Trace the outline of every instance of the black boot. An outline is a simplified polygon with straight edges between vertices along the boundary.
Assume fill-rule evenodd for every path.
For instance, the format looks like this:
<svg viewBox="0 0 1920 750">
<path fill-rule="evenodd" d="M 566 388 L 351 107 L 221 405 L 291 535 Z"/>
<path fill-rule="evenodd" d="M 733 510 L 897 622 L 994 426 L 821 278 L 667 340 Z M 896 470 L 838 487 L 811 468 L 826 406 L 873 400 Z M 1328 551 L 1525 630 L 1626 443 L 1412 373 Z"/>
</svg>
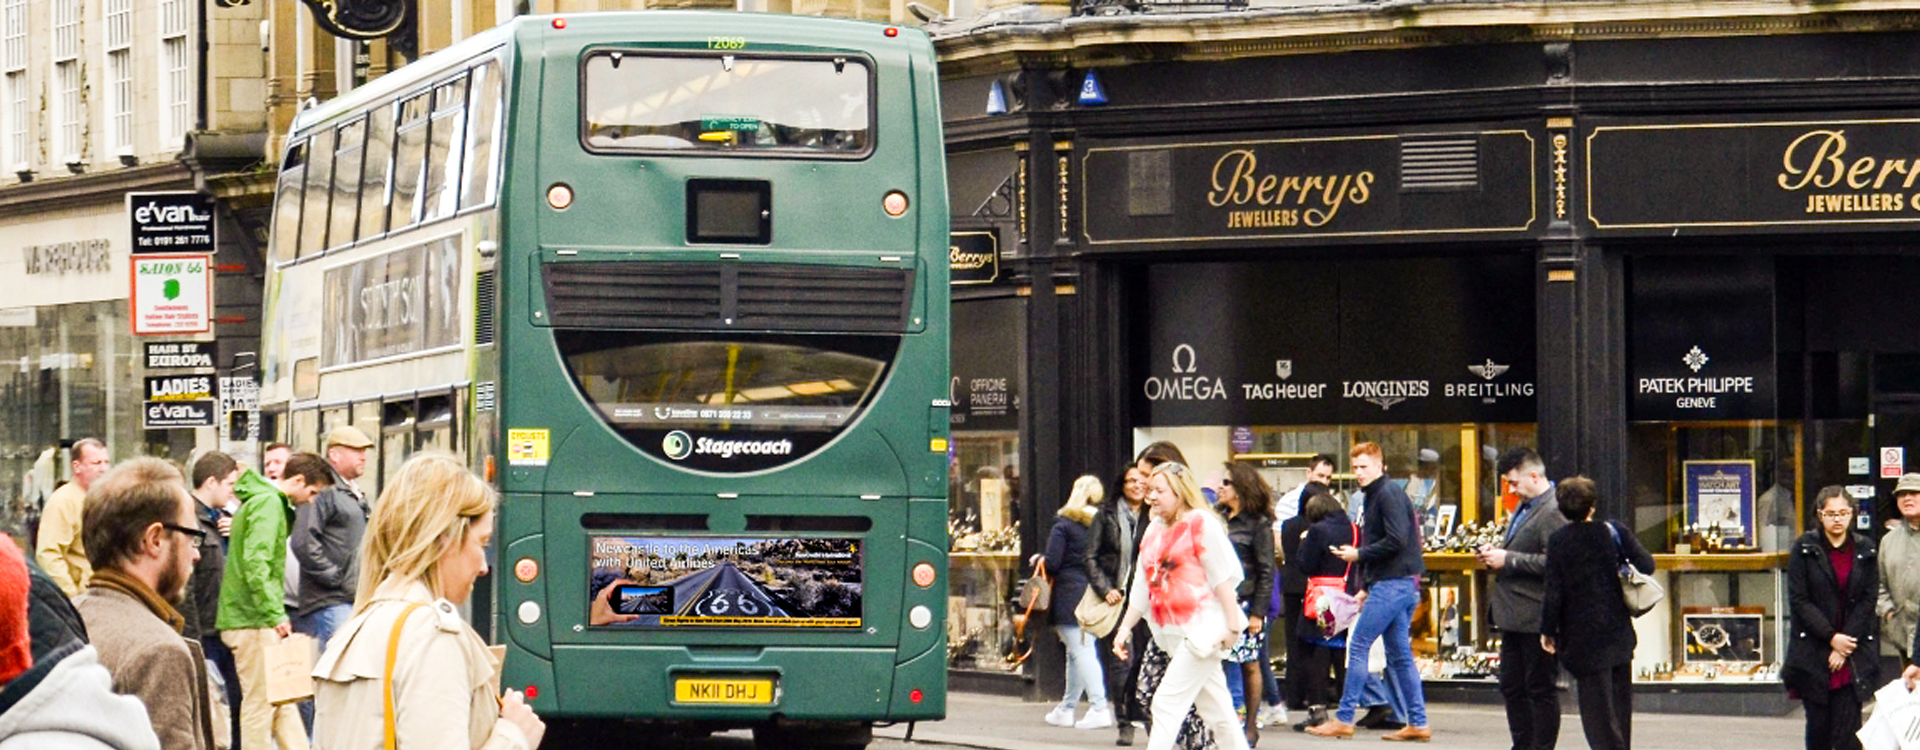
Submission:
<svg viewBox="0 0 1920 750">
<path fill-rule="evenodd" d="M 1325 723 L 1328 719 L 1328 714 L 1325 706 L 1314 705 L 1309 707 L 1308 716 L 1301 721 L 1293 725 L 1293 730 L 1297 732 L 1304 732 L 1309 728 Z"/>
<path fill-rule="evenodd" d="M 1119 722 L 1117 738 L 1115 744 L 1118 746 L 1132 746 L 1134 739 L 1134 728 L 1133 723 L 1129 720 L 1123 720 Z"/>
<path fill-rule="evenodd" d="M 1381 729 L 1392 720 L 1391 708 L 1384 706 L 1374 706 L 1369 708 L 1366 714 L 1354 723 L 1355 727 L 1370 729 Z"/>
</svg>

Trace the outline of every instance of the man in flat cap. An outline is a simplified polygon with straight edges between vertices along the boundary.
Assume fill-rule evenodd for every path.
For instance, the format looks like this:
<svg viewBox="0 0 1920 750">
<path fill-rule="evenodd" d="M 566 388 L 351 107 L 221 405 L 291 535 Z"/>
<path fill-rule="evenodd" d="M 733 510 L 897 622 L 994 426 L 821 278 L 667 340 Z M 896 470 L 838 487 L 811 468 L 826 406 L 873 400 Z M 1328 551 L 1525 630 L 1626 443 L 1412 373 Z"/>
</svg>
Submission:
<svg viewBox="0 0 1920 750">
<path fill-rule="evenodd" d="M 1909 652 L 1920 617 L 1920 473 L 1908 473 L 1898 480 L 1893 495 L 1900 517 L 1889 521 L 1887 534 L 1880 540 L 1879 559 L 1879 593 L 1876 611 L 1881 618 L 1882 639 L 1901 651 L 1902 663 L 1911 663 L 1917 656 Z"/>
<path fill-rule="evenodd" d="M 314 502 L 298 508 L 290 543 L 299 568 L 298 604 L 293 614 L 294 631 L 312 636 L 322 650 L 333 634 L 349 617 L 356 592 L 357 554 L 369 515 L 368 501 L 356 482 L 365 472 L 368 451 L 375 444 L 366 434 L 351 425 L 341 425 L 326 435 L 325 456 L 332 471 L 332 486 L 317 495 Z"/>
</svg>

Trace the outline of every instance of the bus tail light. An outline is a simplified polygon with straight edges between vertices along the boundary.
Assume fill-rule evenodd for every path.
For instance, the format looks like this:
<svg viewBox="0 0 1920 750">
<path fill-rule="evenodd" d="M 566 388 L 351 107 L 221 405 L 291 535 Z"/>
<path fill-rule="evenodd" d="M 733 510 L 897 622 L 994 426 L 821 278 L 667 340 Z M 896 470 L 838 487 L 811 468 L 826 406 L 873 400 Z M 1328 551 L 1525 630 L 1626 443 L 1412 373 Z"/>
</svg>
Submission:
<svg viewBox="0 0 1920 750">
<path fill-rule="evenodd" d="M 898 217 L 902 215 L 907 211 L 909 203 L 907 195 L 903 192 L 896 190 L 886 194 L 883 199 L 883 209 L 889 216 Z"/>
<path fill-rule="evenodd" d="M 928 562 L 920 562 L 912 569 L 912 579 L 915 584 L 922 588 L 930 587 L 935 581 L 937 573 L 933 565 Z"/>
<path fill-rule="evenodd" d="M 552 27 L 557 30 L 564 29 L 566 28 L 566 22 L 564 18 L 557 18 L 552 19 Z"/>
<path fill-rule="evenodd" d="M 899 29 L 896 27 L 887 27 L 883 32 L 886 37 L 897 37 L 899 33 Z"/>
<path fill-rule="evenodd" d="M 909 696 L 910 701 L 915 704 L 918 704 L 922 702 L 924 698 L 924 694 L 922 690 L 918 688 L 915 688 L 910 691 Z"/>
<path fill-rule="evenodd" d="M 526 699 L 530 700 L 538 698 L 539 690 L 537 686 L 533 685 L 528 685 L 523 692 Z"/>
<path fill-rule="evenodd" d="M 550 206 L 556 210 L 564 210 L 571 206 L 574 198 L 573 190 L 566 183 L 554 183 L 547 192 L 547 199 Z"/>
<path fill-rule="evenodd" d="M 531 583 L 539 574 L 539 563 L 531 558 L 523 558 L 515 562 L 514 571 L 516 579 L 523 583 Z"/>
</svg>

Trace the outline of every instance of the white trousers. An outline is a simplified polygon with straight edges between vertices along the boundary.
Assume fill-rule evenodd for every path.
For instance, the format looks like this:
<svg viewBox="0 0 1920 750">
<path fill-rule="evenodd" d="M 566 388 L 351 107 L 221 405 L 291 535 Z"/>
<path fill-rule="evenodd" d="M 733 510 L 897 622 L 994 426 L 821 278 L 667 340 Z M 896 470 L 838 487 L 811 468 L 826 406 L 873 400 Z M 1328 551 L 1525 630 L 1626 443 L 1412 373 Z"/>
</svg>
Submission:
<svg viewBox="0 0 1920 750">
<path fill-rule="evenodd" d="M 1222 665 L 1223 655 L 1217 650 L 1206 657 L 1198 656 L 1187 644 L 1183 643 L 1173 648 L 1165 675 L 1154 694 L 1151 706 L 1152 728 L 1145 750 L 1172 750 L 1190 707 L 1197 711 L 1200 718 L 1212 731 L 1216 745 L 1225 750 L 1249 750 L 1243 728 L 1236 714 Z"/>
</svg>

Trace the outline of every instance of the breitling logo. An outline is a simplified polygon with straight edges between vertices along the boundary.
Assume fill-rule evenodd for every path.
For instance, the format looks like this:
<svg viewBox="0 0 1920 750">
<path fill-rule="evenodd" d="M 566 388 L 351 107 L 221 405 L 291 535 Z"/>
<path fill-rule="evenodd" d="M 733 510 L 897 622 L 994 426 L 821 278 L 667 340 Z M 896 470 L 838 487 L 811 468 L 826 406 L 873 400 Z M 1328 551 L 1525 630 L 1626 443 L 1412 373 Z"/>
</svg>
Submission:
<svg viewBox="0 0 1920 750">
<path fill-rule="evenodd" d="M 1510 369 L 1510 365 L 1495 364 L 1490 358 L 1484 364 L 1476 365 L 1469 365 L 1467 369 L 1486 380 L 1493 380 Z"/>
</svg>

